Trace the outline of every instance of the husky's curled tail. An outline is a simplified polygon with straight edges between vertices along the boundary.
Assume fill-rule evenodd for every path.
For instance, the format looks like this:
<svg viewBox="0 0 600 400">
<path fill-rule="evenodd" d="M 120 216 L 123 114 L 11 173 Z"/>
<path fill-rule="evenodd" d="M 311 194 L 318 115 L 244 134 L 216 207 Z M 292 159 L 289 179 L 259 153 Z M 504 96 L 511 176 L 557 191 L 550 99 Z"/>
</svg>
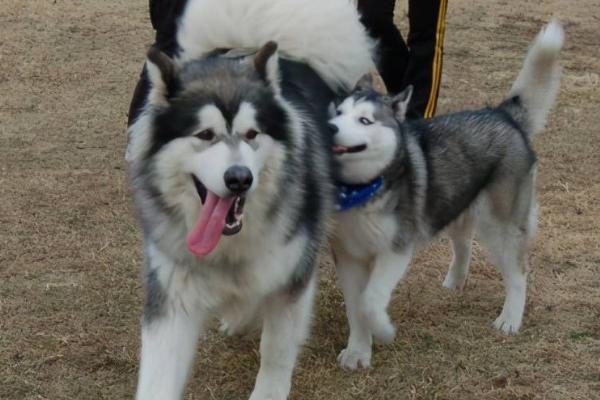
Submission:
<svg viewBox="0 0 600 400">
<path fill-rule="evenodd" d="M 564 42 L 564 31 L 561 24 L 557 19 L 553 20 L 541 30 L 531 45 L 524 62 L 523 66 L 516 79 L 509 93 L 509 100 L 505 104 L 506 109 L 530 137 L 536 134 L 543 129 L 548 114 L 554 102 L 558 92 L 560 83 L 560 76 L 559 55 Z"/>
</svg>

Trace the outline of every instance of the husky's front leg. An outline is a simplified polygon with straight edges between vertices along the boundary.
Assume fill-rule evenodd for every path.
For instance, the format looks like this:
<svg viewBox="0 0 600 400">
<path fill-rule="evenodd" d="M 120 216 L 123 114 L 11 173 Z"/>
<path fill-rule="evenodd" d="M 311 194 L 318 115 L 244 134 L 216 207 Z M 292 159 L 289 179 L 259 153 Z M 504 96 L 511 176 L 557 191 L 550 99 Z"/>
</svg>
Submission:
<svg viewBox="0 0 600 400">
<path fill-rule="evenodd" d="M 338 285 L 343 293 L 345 306 L 350 330 L 347 347 L 341 351 L 338 357 L 338 361 L 343 368 L 355 369 L 359 367 L 368 368 L 370 364 L 372 349 L 372 337 L 369 322 L 360 316 L 360 303 L 362 294 L 368 280 L 369 274 L 368 265 L 361 265 L 361 262 L 355 259 L 344 251 L 343 247 L 332 244 L 335 257 L 337 280 Z"/>
<path fill-rule="evenodd" d="M 378 255 L 376 259 L 368 282 L 362 296 L 362 302 L 361 307 L 362 317 L 369 321 L 373 336 L 384 343 L 388 343 L 394 340 L 395 334 L 395 328 L 391 321 L 386 309 L 391 298 L 392 293 L 399 281 L 403 278 L 407 271 L 412 257 L 413 250 L 413 246 L 409 246 L 397 252 L 392 250 L 385 251 Z"/>
<path fill-rule="evenodd" d="M 139 375 L 136 400 L 178 400 L 182 398 L 187 380 L 192 366 L 198 340 L 204 320 L 204 313 L 200 311 L 193 299 L 195 292 L 182 272 L 174 268 L 170 271 L 168 282 L 163 283 L 156 277 L 156 273 L 152 272 L 154 281 L 147 285 L 147 297 L 142 325 L 142 342 Z"/>
<path fill-rule="evenodd" d="M 311 312 L 315 288 L 315 274 L 299 298 L 290 299 L 288 294 L 274 296 L 268 300 L 265 306 L 260 347 L 261 363 L 255 387 L 249 400 L 283 400 L 287 399 L 291 386 L 291 377 L 300 347 L 308 335 Z"/>
</svg>

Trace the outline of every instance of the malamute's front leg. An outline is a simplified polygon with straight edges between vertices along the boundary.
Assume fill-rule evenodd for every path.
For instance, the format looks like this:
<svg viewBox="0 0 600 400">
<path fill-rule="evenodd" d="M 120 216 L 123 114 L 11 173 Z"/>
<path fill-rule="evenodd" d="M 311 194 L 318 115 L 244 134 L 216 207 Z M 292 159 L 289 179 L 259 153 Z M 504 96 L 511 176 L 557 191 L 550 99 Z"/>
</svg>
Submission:
<svg viewBox="0 0 600 400">
<path fill-rule="evenodd" d="M 377 256 L 367 285 L 362 295 L 361 308 L 362 317 L 368 320 L 370 325 L 371 331 L 375 338 L 385 343 L 391 343 L 395 336 L 395 328 L 391 321 L 387 311 L 387 307 L 394 289 L 407 272 L 412 257 L 413 247 L 407 247 L 399 251 L 390 250 L 384 251 Z"/>
<path fill-rule="evenodd" d="M 169 287 L 163 289 L 157 281 L 153 289 L 154 293 L 148 293 L 144 320 L 142 324 L 142 342 L 139 375 L 136 400 L 178 400 L 182 398 L 196 351 L 197 342 L 203 325 L 204 315 L 189 299 L 191 288 L 175 283 L 177 272 L 171 275 Z"/>
<path fill-rule="evenodd" d="M 283 400 L 287 399 L 291 386 L 291 377 L 300 347 L 308 335 L 312 305 L 315 288 L 315 276 L 313 276 L 308 286 L 299 297 L 291 299 L 288 294 L 277 295 L 270 298 L 265 306 L 260 347 L 260 353 L 261 359 L 259 372 L 256 381 L 250 400 Z"/>
</svg>

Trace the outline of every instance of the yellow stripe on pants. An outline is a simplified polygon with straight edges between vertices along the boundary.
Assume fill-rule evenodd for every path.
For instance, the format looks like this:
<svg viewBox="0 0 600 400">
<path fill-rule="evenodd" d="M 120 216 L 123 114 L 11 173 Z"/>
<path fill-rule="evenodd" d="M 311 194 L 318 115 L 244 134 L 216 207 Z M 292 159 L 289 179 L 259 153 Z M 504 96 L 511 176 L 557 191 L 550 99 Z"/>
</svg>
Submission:
<svg viewBox="0 0 600 400">
<path fill-rule="evenodd" d="M 428 103 L 424 114 L 425 118 L 430 118 L 435 114 L 441 81 L 442 69 L 443 45 L 445 29 L 445 21 L 447 6 L 447 0 L 440 0 L 440 7 L 438 13 L 438 18 L 436 32 L 436 38 L 435 51 L 432 69 L 432 83 Z"/>
</svg>

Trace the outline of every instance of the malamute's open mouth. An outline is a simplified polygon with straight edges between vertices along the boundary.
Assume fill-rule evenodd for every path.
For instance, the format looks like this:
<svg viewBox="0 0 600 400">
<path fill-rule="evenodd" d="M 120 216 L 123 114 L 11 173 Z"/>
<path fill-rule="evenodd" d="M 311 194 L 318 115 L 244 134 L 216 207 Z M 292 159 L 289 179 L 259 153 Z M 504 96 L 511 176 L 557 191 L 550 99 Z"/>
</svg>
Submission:
<svg viewBox="0 0 600 400">
<path fill-rule="evenodd" d="M 243 209 L 245 202 L 245 198 L 241 196 L 236 196 L 233 204 L 230 208 L 228 213 L 226 217 L 226 224 L 224 230 L 223 228 L 222 234 L 228 236 L 233 235 L 239 233 L 242 228 Z"/>
<path fill-rule="evenodd" d="M 358 153 L 363 151 L 367 149 L 367 144 L 363 144 L 361 145 L 349 147 L 341 145 L 335 145 L 333 146 L 333 150 L 334 154 L 338 155 L 352 153 Z"/>
<path fill-rule="evenodd" d="M 220 197 L 206 188 L 199 179 L 192 175 L 193 180 L 197 191 L 203 205 L 197 224 L 188 235 L 187 240 L 189 250 L 197 256 L 203 256 L 208 254 L 217 246 L 221 235 L 229 236 L 239 233 L 242 228 L 242 222 L 245 200 L 245 196 Z"/>
<path fill-rule="evenodd" d="M 241 230 L 242 226 L 243 209 L 245 202 L 245 196 L 234 196 L 235 200 L 229 210 L 226 217 L 226 224 L 221 234 L 228 236 L 236 234 Z M 205 204 L 207 195 L 207 189 L 193 174 L 192 177 L 197 191 L 201 200 L 202 204 Z"/>
</svg>

